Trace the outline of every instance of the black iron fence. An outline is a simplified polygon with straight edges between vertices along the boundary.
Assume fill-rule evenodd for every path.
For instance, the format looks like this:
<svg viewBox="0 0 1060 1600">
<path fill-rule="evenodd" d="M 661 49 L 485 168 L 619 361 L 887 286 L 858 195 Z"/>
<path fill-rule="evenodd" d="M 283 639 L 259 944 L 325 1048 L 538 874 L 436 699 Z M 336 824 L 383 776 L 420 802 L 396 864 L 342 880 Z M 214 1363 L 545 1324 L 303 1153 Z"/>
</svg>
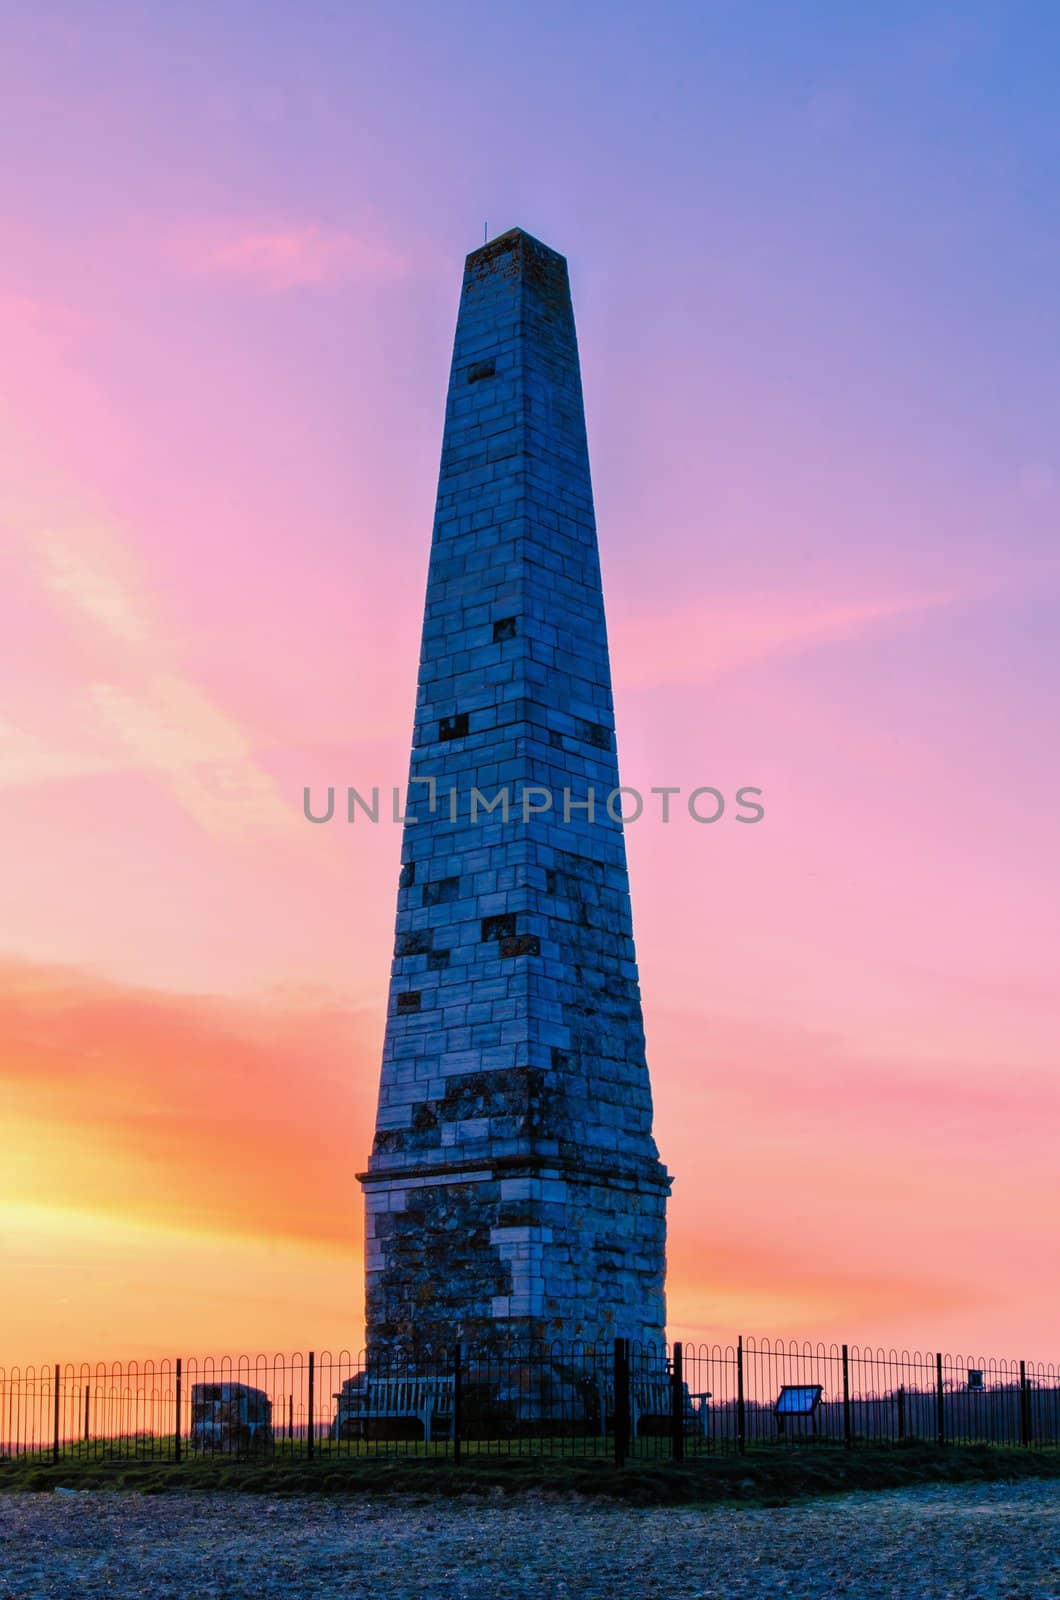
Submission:
<svg viewBox="0 0 1060 1600">
<path fill-rule="evenodd" d="M 171 1360 L 113 1365 L 0 1368 L 0 1458 L 179 1461 L 221 1454 L 236 1458 L 423 1455 L 459 1460 L 467 1453 L 686 1458 L 824 1441 L 847 1446 L 904 1442 L 1060 1447 L 1060 1380 L 1055 1366 L 1017 1361 L 740 1339 L 735 1345 L 541 1345 L 488 1351 L 455 1350 L 410 1363 L 348 1353 Z"/>
</svg>

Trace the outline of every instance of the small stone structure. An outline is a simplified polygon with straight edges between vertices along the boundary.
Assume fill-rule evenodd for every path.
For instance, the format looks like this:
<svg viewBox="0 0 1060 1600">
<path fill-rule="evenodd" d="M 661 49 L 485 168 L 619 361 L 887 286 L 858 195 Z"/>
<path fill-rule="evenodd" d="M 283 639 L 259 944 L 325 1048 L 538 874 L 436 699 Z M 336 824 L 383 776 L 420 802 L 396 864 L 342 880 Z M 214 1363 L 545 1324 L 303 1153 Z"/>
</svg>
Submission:
<svg viewBox="0 0 1060 1600">
<path fill-rule="evenodd" d="M 211 1450 L 227 1452 L 244 1452 L 249 1449 L 264 1450 L 273 1448 L 272 1403 L 266 1391 L 236 1381 L 227 1380 L 216 1382 L 202 1382 L 192 1385 L 190 1442 L 194 1450 Z"/>
<path fill-rule="evenodd" d="M 452 363 L 426 602 L 393 960 L 375 1140 L 365 1174 L 368 1354 L 389 1357 L 521 1341 L 663 1339 L 665 1206 L 670 1181 L 655 1148 L 620 805 L 605 803 L 619 785 L 610 674 L 576 340 L 566 261 L 517 228 L 467 258 Z M 475 788 L 489 803 L 507 788 L 511 807 L 469 814 Z"/>
</svg>

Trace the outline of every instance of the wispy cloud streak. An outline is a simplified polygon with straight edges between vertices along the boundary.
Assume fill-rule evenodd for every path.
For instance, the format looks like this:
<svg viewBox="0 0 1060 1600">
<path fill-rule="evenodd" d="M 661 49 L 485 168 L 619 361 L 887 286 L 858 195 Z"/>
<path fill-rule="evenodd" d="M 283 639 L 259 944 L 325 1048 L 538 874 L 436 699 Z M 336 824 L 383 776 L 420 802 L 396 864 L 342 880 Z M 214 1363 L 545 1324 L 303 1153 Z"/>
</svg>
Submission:
<svg viewBox="0 0 1060 1600">
<path fill-rule="evenodd" d="M 351 229 L 330 227 L 318 222 L 207 219 L 185 221 L 169 229 L 166 239 L 167 256 L 179 269 L 198 277 L 226 280 L 274 292 L 300 288 L 321 288 L 348 281 L 369 281 L 407 275 L 411 262 L 371 228 Z"/>
</svg>

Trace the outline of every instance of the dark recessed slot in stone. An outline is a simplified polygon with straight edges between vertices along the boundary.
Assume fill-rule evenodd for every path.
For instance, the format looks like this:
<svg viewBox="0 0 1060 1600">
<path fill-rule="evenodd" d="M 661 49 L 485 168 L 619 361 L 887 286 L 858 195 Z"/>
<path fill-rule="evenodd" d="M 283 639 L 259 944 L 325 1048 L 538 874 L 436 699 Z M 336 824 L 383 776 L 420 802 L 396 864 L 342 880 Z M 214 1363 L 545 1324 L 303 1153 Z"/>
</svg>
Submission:
<svg viewBox="0 0 1060 1600">
<path fill-rule="evenodd" d="M 496 621 L 493 625 L 493 641 L 498 642 L 515 637 L 516 631 L 516 617 L 507 617 Z"/>
<path fill-rule="evenodd" d="M 405 1135 L 404 1130 L 384 1130 L 377 1133 L 374 1140 L 373 1153 L 383 1154 L 398 1153 L 404 1149 L 405 1143 Z"/>
<path fill-rule="evenodd" d="M 399 879 L 399 887 L 404 888 L 410 888 L 415 882 L 415 863 L 410 861 L 403 864 L 401 868 Z"/>
<path fill-rule="evenodd" d="M 596 747 L 608 750 L 612 748 L 612 733 L 607 727 L 593 722 L 584 721 L 577 724 L 578 737 Z"/>
<path fill-rule="evenodd" d="M 436 880 L 424 884 L 422 894 L 422 903 L 424 907 L 455 901 L 459 896 L 460 877 L 456 876 L 444 879 Z"/>
<path fill-rule="evenodd" d="M 442 950 L 432 951 L 428 954 L 427 966 L 429 970 L 434 971 L 443 970 L 448 967 L 450 959 L 450 952 L 447 948 Z"/>
<path fill-rule="evenodd" d="M 456 714 L 450 717 L 442 718 L 439 723 L 439 741 L 446 741 L 466 736 L 469 728 L 469 714 L 465 712 Z"/>
<path fill-rule="evenodd" d="M 469 384 L 477 382 L 494 376 L 496 368 L 495 359 L 491 357 L 472 364 L 468 370 L 467 380 Z"/>
<path fill-rule="evenodd" d="M 540 941 L 537 935 L 524 934 L 519 936 L 503 938 L 500 943 L 500 957 L 505 958 L 515 957 L 523 955 L 538 955 L 540 951 Z"/>
<path fill-rule="evenodd" d="M 397 996 L 397 1011 L 402 1012 L 418 1012 L 421 1007 L 421 991 L 406 991 Z"/>
<path fill-rule="evenodd" d="M 481 928 L 482 941 L 502 940 L 515 936 L 516 922 L 515 913 L 506 913 L 492 916 L 482 919 Z"/>
<path fill-rule="evenodd" d="M 551 1052 L 551 1066 L 554 1071 L 564 1071 L 570 1066 L 570 1057 L 568 1053 L 557 1048 L 553 1048 Z"/>
<path fill-rule="evenodd" d="M 398 935 L 395 942 L 395 957 L 408 956 L 426 953 L 430 951 L 433 940 L 433 930 L 417 930 L 412 932 Z"/>
</svg>

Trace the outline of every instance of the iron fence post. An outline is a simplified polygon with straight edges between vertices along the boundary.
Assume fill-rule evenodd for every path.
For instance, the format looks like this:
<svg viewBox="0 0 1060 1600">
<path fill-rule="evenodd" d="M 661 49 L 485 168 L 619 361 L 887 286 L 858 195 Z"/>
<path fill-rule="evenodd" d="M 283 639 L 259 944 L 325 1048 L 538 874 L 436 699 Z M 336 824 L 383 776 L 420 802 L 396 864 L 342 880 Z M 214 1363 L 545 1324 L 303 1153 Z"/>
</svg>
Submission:
<svg viewBox="0 0 1060 1600">
<path fill-rule="evenodd" d="M 615 1465 L 620 1468 L 624 1465 L 629 1448 L 630 1436 L 630 1395 L 629 1340 L 616 1338 L 614 1342 L 613 1386 L 615 1413 Z"/>
<path fill-rule="evenodd" d="M 847 1449 L 851 1448 L 853 1443 L 851 1408 L 849 1380 L 849 1353 L 848 1346 L 845 1342 L 841 1348 L 842 1366 L 844 1444 Z"/>
<path fill-rule="evenodd" d="M 453 1464 L 459 1464 L 462 1458 L 461 1424 L 462 1380 L 462 1348 L 459 1342 L 455 1345 L 454 1358 L 453 1417 Z"/>
<path fill-rule="evenodd" d="M 745 1453 L 745 1419 L 744 1364 L 744 1350 L 742 1334 L 738 1337 L 737 1352 L 737 1400 L 736 1423 L 737 1447 L 740 1454 Z"/>
<path fill-rule="evenodd" d="M 671 1422 L 672 1456 L 675 1462 L 682 1462 L 684 1458 L 684 1399 L 683 1376 L 683 1347 L 681 1341 L 676 1341 L 673 1347 L 671 1382 Z"/>
<path fill-rule="evenodd" d="M 1030 1387 L 1026 1369 L 1026 1361 L 1021 1359 L 1020 1364 L 1020 1445 L 1026 1448 L 1030 1446 L 1032 1437 L 1031 1420 Z"/>
<path fill-rule="evenodd" d="M 901 1384 L 897 1391 L 897 1437 L 900 1442 L 905 1436 L 905 1410 L 906 1394 L 905 1385 Z"/>
<path fill-rule="evenodd" d="M 940 1447 L 945 1446 L 946 1440 L 943 1377 L 943 1357 L 941 1352 L 936 1352 L 936 1399 L 937 1421 L 937 1442 Z"/>
<path fill-rule="evenodd" d="M 84 1409 L 83 1430 L 84 1442 L 87 1444 L 90 1438 L 90 1386 L 86 1384 L 84 1394 Z"/>
<path fill-rule="evenodd" d="M 308 1407 L 307 1430 L 307 1457 L 312 1457 L 314 1453 L 314 1416 L 315 1394 L 315 1353 L 310 1351 L 308 1355 Z"/>
<path fill-rule="evenodd" d="M 56 1363 L 54 1369 L 53 1422 L 53 1462 L 58 1465 L 60 1458 L 60 1364 Z"/>
<path fill-rule="evenodd" d="M 293 1391 L 288 1395 L 288 1419 L 287 1436 L 289 1441 L 293 1442 L 294 1436 L 294 1416 Z"/>
<path fill-rule="evenodd" d="M 182 1358 L 178 1357 L 175 1361 L 175 1403 L 174 1426 L 174 1458 L 176 1462 L 180 1463 L 182 1455 L 181 1421 L 182 1403 Z"/>
</svg>

